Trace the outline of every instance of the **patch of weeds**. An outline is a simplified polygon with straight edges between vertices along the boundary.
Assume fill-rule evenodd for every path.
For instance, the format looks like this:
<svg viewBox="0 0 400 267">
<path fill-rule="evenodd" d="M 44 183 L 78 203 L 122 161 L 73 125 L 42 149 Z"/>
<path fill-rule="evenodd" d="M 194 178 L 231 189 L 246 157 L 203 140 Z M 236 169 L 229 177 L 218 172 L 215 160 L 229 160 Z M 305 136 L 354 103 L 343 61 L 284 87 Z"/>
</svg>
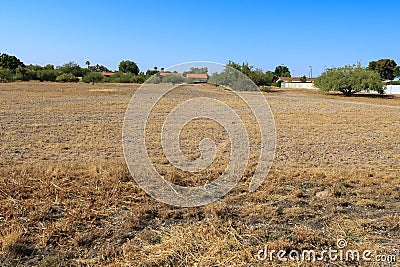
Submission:
<svg viewBox="0 0 400 267">
<path fill-rule="evenodd" d="M 299 187 L 302 189 L 306 189 L 313 188 L 314 186 L 314 184 L 309 182 L 301 182 Z"/>
</svg>

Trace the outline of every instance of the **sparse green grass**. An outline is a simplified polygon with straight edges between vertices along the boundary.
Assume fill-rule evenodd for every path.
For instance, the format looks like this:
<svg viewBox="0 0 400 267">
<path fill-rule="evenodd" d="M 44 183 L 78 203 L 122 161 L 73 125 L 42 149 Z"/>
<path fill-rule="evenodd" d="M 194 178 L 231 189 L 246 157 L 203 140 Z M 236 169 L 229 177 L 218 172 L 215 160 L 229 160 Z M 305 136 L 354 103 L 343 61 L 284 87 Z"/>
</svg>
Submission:
<svg viewBox="0 0 400 267">
<path fill-rule="evenodd" d="M 155 201 L 139 188 L 129 174 L 122 152 L 121 135 L 124 112 L 137 85 L 115 84 L 86 85 L 82 84 L 30 83 L 0 84 L 0 265 L 7 266 L 251 266 L 264 266 L 256 259 L 257 251 L 267 246 L 273 249 L 322 249 L 330 246 L 334 248 L 337 238 L 346 238 L 351 248 L 372 249 L 398 254 L 400 235 L 400 151 L 399 98 L 344 97 L 334 94 L 327 95 L 308 90 L 277 90 L 265 94 L 274 114 L 277 132 L 277 148 L 275 161 L 269 174 L 261 187 L 255 193 L 247 193 L 247 187 L 254 163 L 249 165 L 244 180 L 225 197 L 219 201 L 200 208 L 176 208 Z M 156 116 L 153 122 L 149 121 L 150 132 L 148 146 L 150 155 L 158 170 L 165 172 L 166 178 L 177 183 L 197 185 L 216 178 L 216 173 L 225 167 L 228 151 L 219 153 L 220 158 L 207 171 L 195 177 L 175 171 L 160 152 L 160 138 L 156 133 L 163 116 Z M 182 133 L 183 152 L 189 157 L 198 157 L 197 144 L 201 138 L 209 134 L 216 138 L 220 148 L 225 149 L 226 138 L 223 129 L 208 121 L 205 126 L 199 121 L 187 126 Z M 178 102 L 189 97 L 209 94 L 241 109 L 242 105 L 230 93 L 213 88 L 205 89 L 200 86 L 178 90 L 160 103 L 155 112 L 162 115 Z M 257 157 L 257 130 L 249 115 L 247 127 L 253 133 L 251 159 L 253 163 Z M 355 262 L 337 266 L 357 265 Z"/>
</svg>

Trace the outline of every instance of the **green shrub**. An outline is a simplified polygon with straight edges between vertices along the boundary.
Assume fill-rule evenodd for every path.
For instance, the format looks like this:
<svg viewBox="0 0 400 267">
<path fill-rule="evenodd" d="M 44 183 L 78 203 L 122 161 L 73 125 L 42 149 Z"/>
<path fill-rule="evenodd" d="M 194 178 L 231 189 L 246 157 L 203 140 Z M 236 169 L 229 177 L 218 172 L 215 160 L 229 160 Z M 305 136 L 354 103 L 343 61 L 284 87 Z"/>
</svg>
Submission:
<svg viewBox="0 0 400 267">
<path fill-rule="evenodd" d="M 146 81 L 149 83 L 157 84 L 161 83 L 162 80 L 161 79 L 158 75 L 155 75 L 151 77 Z"/>
<path fill-rule="evenodd" d="M 92 72 L 82 78 L 82 81 L 86 83 L 90 83 L 94 84 L 96 82 L 102 82 L 103 80 L 103 78 L 101 74 L 96 72 Z"/>
<path fill-rule="evenodd" d="M 164 76 L 162 79 L 162 82 L 164 83 L 168 83 L 177 84 L 182 83 L 186 80 L 184 78 L 173 74 L 169 74 L 171 75 Z"/>
<path fill-rule="evenodd" d="M 0 82 L 10 82 L 14 81 L 14 76 L 13 72 L 9 69 L 1 68 L 0 66 Z"/>
<path fill-rule="evenodd" d="M 71 73 L 62 73 L 62 74 L 56 77 L 56 81 L 59 82 L 77 82 L 80 80 Z"/>
<path fill-rule="evenodd" d="M 49 81 L 53 82 L 56 81 L 57 75 L 58 77 L 58 73 L 56 70 L 52 69 L 44 69 L 36 71 L 36 78 L 41 81 Z"/>
</svg>

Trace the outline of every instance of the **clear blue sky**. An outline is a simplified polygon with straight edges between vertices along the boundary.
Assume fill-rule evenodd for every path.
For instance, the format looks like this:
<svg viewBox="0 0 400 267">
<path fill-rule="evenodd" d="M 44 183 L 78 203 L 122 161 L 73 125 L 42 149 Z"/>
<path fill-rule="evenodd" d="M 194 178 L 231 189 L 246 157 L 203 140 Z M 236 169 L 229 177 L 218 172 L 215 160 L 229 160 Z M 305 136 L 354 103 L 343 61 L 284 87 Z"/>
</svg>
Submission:
<svg viewBox="0 0 400 267">
<path fill-rule="evenodd" d="M 359 61 L 366 66 L 369 61 L 384 58 L 392 58 L 400 65 L 400 35 L 398 34 L 400 1 L 396 0 L 382 1 L 343 1 L 247 1 L 160 1 L 156 0 L 144 1 L 106 1 L 96 0 L 74 1 L 37 0 L 33 1 L 10 0 L 2 2 L 0 6 L 0 52 L 16 55 L 27 64 L 48 64 L 61 65 L 69 61 L 74 61 L 83 66 L 87 59 L 93 64 L 102 64 L 115 70 L 121 60 L 129 59 L 137 62 L 142 71 L 155 66 L 165 67 L 189 61 L 211 61 L 225 63 L 230 59 L 239 62 L 246 61 L 265 70 L 273 70 L 277 65 L 286 64 L 296 76 L 308 75 L 310 64 L 316 76 L 326 67 L 355 63 Z"/>
</svg>

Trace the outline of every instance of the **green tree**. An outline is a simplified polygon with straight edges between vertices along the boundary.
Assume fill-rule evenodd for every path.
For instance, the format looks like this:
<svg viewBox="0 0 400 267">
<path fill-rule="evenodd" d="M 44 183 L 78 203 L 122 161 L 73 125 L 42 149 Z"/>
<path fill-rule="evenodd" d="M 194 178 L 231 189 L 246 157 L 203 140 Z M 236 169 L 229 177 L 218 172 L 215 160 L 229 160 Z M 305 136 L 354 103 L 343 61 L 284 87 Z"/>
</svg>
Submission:
<svg viewBox="0 0 400 267">
<path fill-rule="evenodd" d="M 396 66 L 394 69 L 394 76 L 398 78 L 400 78 L 400 66 Z"/>
<path fill-rule="evenodd" d="M 131 73 L 135 75 L 138 75 L 139 73 L 139 68 L 135 62 L 128 60 L 124 60 L 126 61 L 121 61 L 119 64 L 119 71 L 125 73 Z"/>
<path fill-rule="evenodd" d="M 15 80 L 26 81 L 32 80 L 36 79 L 36 72 L 28 68 L 20 66 L 19 65 L 15 71 L 15 75 L 14 78 Z"/>
<path fill-rule="evenodd" d="M 237 70 L 248 76 L 250 75 L 254 68 L 254 67 L 250 65 L 246 62 L 244 62 L 241 64 L 232 61 L 228 61 L 227 66 Z"/>
<path fill-rule="evenodd" d="M 53 69 L 44 69 L 36 71 L 36 73 L 37 79 L 43 82 L 44 81 L 49 81 L 53 82 L 57 80 L 56 79 L 58 75 L 58 71 Z"/>
<path fill-rule="evenodd" d="M 241 64 L 231 61 L 227 62 L 227 66 L 231 68 L 239 71 L 244 74 L 252 80 L 256 85 L 261 86 L 269 86 L 277 79 L 275 73 L 270 71 L 263 72 L 263 70 L 259 68 L 255 68 L 254 66 L 250 65 L 246 62 L 244 62 Z"/>
<path fill-rule="evenodd" d="M 84 63 L 86 64 L 88 69 L 89 69 L 90 65 L 91 64 L 89 60 L 88 60 Z"/>
<path fill-rule="evenodd" d="M 31 64 L 29 65 L 28 66 L 27 64 L 26 69 L 28 69 L 35 72 L 39 70 L 42 70 L 43 68 L 43 67 L 39 65 L 35 65 Z"/>
<path fill-rule="evenodd" d="M 395 68 L 397 64 L 394 60 L 390 59 L 381 59 L 377 61 L 370 61 L 368 65 L 368 69 L 375 71 L 379 73 L 382 80 L 392 80 L 396 77 Z"/>
<path fill-rule="evenodd" d="M 300 77 L 300 81 L 304 83 L 308 80 L 307 79 L 306 75 L 302 75 L 304 76 Z"/>
<path fill-rule="evenodd" d="M 257 68 L 256 69 L 251 71 L 251 72 L 248 76 L 256 85 L 261 86 L 270 86 L 274 80 L 275 76 L 274 75 L 271 71 L 268 71 L 264 73 L 261 69 Z"/>
<path fill-rule="evenodd" d="M 208 74 L 208 68 L 206 67 L 199 68 L 195 67 L 191 67 L 189 71 L 184 72 L 183 74 Z"/>
<path fill-rule="evenodd" d="M 343 67 L 337 68 L 329 68 L 318 77 L 315 81 L 315 86 L 319 88 L 322 91 L 341 91 L 344 95 L 349 96 L 361 91 L 376 91 L 383 95 L 384 91 L 384 86 L 380 78 L 379 74 L 374 71 L 364 68 L 359 64 L 355 65 L 347 65 Z"/>
<path fill-rule="evenodd" d="M 5 68 L 0 67 L 0 82 L 12 82 L 14 79 L 12 70 Z"/>
<path fill-rule="evenodd" d="M 158 75 L 154 75 L 152 76 L 147 80 L 147 84 L 148 83 L 158 84 L 162 82 L 161 76 L 160 78 Z"/>
<path fill-rule="evenodd" d="M 229 88 L 235 91 L 254 91 L 259 89 L 257 87 L 251 79 L 242 72 L 236 68 L 227 65 L 224 70 L 219 73 L 213 73 L 210 77 L 208 81 L 209 83 L 219 85 Z"/>
<path fill-rule="evenodd" d="M 100 73 L 96 72 L 92 72 L 88 74 L 82 78 L 82 81 L 86 83 L 92 83 L 93 86 L 95 82 L 101 82 L 103 80 L 103 76 Z"/>
<path fill-rule="evenodd" d="M 87 69 L 82 68 L 76 63 L 71 61 L 61 66 L 57 67 L 57 71 L 58 70 L 63 73 L 67 74 L 71 74 L 76 77 L 82 77 L 86 75 L 84 74 L 87 74 L 89 70 Z"/>
<path fill-rule="evenodd" d="M 89 66 L 88 69 L 92 72 L 110 72 L 110 70 L 106 67 L 102 65 L 97 64 L 94 66 Z"/>
<path fill-rule="evenodd" d="M 183 83 L 185 79 L 183 77 L 172 74 L 168 75 L 167 75 L 163 77 L 162 78 L 162 82 L 165 83 L 169 83 L 176 84 Z"/>
<path fill-rule="evenodd" d="M 150 70 L 147 70 L 145 75 L 147 76 L 151 76 L 157 73 L 159 73 L 159 71 L 154 69 L 152 70 L 148 69 Z"/>
<path fill-rule="evenodd" d="M 281 77 L 291 77 L 291 75 L 290 71 L 288 67 L 284 65 L 280 65 L 275 68 L 274 73 L 278 78 Z"/>
<path fill-rule="evenodd" d="M 10 71 L 14 72 L 19 67 L 17 66 L 25 67 L 24 63 L 16 57 L 3 53 L 4 54 L 0 54 L 0 68 L 12 70 Z"/>
<path fill-rule="evenodd" d="M 43 69 L 48 70 L 54 70 L 54 68 L 55 70 L 54 65 L 50 64 L 48 64 L 44 66 Z"/>
</svg>

